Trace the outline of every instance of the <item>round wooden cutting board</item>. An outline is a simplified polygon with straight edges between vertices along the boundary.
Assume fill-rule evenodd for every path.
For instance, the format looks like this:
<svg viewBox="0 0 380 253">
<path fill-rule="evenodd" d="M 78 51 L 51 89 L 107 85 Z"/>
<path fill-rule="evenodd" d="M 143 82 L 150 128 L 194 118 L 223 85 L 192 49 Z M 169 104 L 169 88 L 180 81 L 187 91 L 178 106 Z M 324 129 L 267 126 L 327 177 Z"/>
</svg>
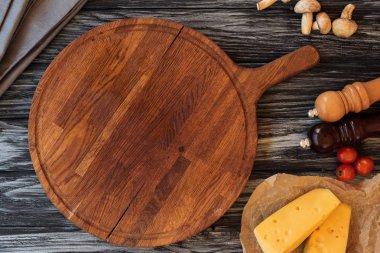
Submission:
<svg viewBox="0 0 380 253">
<path fill-rule="evenodd" d="M 31 157 L 38 176 L 51 201 L 67 218 L 86 231 L 113 243 L 135 246 L 153 246 L 167 244 L 185 239 L 205 229 L 223 215 L 238 197 L 250 175 L 256 151 L 257 137 L 255 108 L 259 98 L 266 89 L 283 80 L 315 65 L 319 60 L 319 53 L 309 45 L 257 69 L 239 68 L 217 45 L 199 33 L 183 25 L 165 20 L 151 19 L 130 19 L 114 22 L 95 28 L 70 44 L 55 58 L 40 81 L 34 96 L 30 114 L 29 135 Z"/>
</svg>

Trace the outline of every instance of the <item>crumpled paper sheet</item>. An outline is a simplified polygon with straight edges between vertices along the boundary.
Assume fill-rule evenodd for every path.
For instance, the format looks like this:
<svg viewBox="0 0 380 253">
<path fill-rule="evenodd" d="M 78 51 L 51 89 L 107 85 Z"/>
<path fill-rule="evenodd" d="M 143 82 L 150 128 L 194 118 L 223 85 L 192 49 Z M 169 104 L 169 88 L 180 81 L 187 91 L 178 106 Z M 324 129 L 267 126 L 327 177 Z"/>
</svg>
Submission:
<svg viewBox="0 0 380 253">
<path fill-rule="evenodd" d="M 253 232 L 254 228 L 267 217 L 288 203 L 309 191 L 316 188 L 325 188 L 329 189 L 343 202 L 349 204 L 352 208 L 352 212 L 348 244 L 346 253 L 380 253 L 380 174 L 371 179 L 367 179 L 356 185 L 350 185 L 331 178 L 311 176 L 297 176 L 285 174 L 277 174 L 267 179 L 257 187 L 251 196 L 243 211 L 240 237 L 244 253 L 258 253 L 262 252 Z M 304 243 L 293 252 L 303 252 Z"/>
</svg>

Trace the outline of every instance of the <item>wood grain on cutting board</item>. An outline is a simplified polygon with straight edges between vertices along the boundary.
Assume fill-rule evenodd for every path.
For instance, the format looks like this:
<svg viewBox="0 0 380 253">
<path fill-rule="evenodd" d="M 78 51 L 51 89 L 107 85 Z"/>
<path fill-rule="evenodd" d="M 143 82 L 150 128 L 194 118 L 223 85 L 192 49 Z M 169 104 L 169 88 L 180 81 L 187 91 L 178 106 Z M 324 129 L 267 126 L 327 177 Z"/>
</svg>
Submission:
<svg viewBox="0 0 380 253">
<path fill-rule="evenodd" d="M 149 19 L 130 19 L 111 23 L 93 30 L 69 45 L 51 64 L 44 75 L 36 92 L 30 115 L 30 143 L 32 159 L 39 177 L 51 200 L 64 215 L 85 230 L 111 242 L 125 245 L 152 246 L 166 244 L 184 239 L 201 231 L 216 221 L 234 202 L 243 188 L 250 174 L 256 149 L 257 139 L 255 105 L 264 90 L 283 80 L 315 65 L 319 60 L 319 53 L 313 47 L 305 47 L 258 69 L 241 68 L 232 62 L 227 55 L 208 39 L 195 31 L 182 25 L 165 20 Z"/>
</svg>

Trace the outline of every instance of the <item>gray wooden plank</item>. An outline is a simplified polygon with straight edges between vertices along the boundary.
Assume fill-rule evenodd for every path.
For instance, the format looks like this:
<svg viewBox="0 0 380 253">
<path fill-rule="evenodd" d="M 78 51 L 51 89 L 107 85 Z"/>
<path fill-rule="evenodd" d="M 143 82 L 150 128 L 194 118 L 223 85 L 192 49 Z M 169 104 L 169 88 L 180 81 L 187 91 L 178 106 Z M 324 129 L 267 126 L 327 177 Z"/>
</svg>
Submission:
<svg viewBox="0 0 380 253">
<path fill-rule="evenodd" d="M 380 45 L 377 43 L 380 35 L 380 15 L 367 15 L 372 10 L 380 9 L 380 1 L 369 2 L 360 3 L 357 11 L 354 15 L 359 24 L 359 29 L 356 35 L 348 39 L 340 39 L 331 34 L 327 35 L 322 35 L 315 33 L 310 36 L 301 36 L 300 31 L 300 16 L 291 11 L 279 9 L 259 13 L 255 10 L 227 9 L 216 10 L 210 9 L 170 9 L 144 10 L 114 9 L 101 12 L 96 10 L 82 11 L 69 23 L 48 49 L 43 52 L 36 62 L 51 62 L 51 56 L 81 34 L 96 26 L 112 21 L 124 18 L 147 17 L 165 18 L 180 22 L 194 28 L 208 36 L 219 45 L 238 63 L 246 62 L 256 64 L 261 64 L 306 44 L 313 44 L 321 50 L 323 62 L 353 64 L 359 62 L 365 63 L 377 58 Z M 331 18 L 337 18 L 342 7 L 338 5 Z M 372 49 L 373 54 L 366 54 L 368 49 Z"/>
<path fill-rule="evenodd" d="M 332 171 L 337 167 L 338 163 L 333 154 L 315 154 L 311 149 L 304 150 L 299 147 L 299 141 L 305 137 L 308 130 L 318 121 L 309 119 L 295 118 L 288 118 L 285 126 L 284 119 L 280 118 L 276 119 L 268 118 L 258 118 L 259 139 L 255 167 L 255 171 L 267 171 L 290 172 L 299 171 L 303 172 L 308 171 L 314 171 L 318 172 L 327 171 Z M 33 168 L 30 159 L 28 147 L 28 143 L 27 120 L 19 121 L 0 122 L 0 176 L 8 172 L 19 172 L 26 171 L 33 172 Z M 380 141 L 380 137 L 374 137 L 366 140 L 360 148 L 361 153 L 372 156 L 377 164 L 380 164 L 380 154 L 378 151 L 378 144 Z"/>
<path fill-rule="evenodd" d="M 0 236 L 0 245 L 4 245 L 1 252 L 71 252 L 134 252 L 138 253 L 147 252 L 177 252 L 181 253 L 196 252 L 215 252 L 226 253 L 241 252 L 241 247 L 238 233 L 232 232 L 205 231 L 201 234 L 178 244 L 174 244 L 163 247 L 149 248 L 129 248 L 116 246 L 99 240 L 92 236 L 83 232 L 59 232 L 16 235 Z"/>
<path fill-rule="evenodd" d="M 258 118 L 259 137 L 255 167 L 255 171 L 300 172 L 312 171 L 317 172 L 332 171 L 336 168 L 338 164 L 337 160 L 333 154 L 317 154 L 309 149 L 304 150 L 299 147 L 299 141 L 305 137 L 307 132 L 313 125 L 320 121 L 303 118 Z M 33 174 L 33 168 L 30 159 L 28 147 L 28 139 L 27 120 L 7 120 L 5 121 L 0 121 L 0 175 L 5 175 L 9 172 L 17 173 L 26 171 Z M 378 151 L 378 144 L 380 141 L 380 137 L 373 137 L 366 140 L 360 148 L 361 153 L 372 156 L 377 164 L 380 164 L 380 154 Z"/>
<path fill-rule="evenodd" d="M 325 36 L 317 34 L 308 37 L 299 35 L 299 18 L 292 13 L 280 10 L 270 14 L 259 14 L 255 11 L 249 10 L 182 10 L 162 9 L 153 11 L 147 10 L 114 10 L 102 12 L 93 10 L 83 11 L 66 27 L 48 47 L 20 77 L 0 100 L 0 119 L 11 118 L 27 118 L 29 107 L 33 93 L 38 82 L 48 64 L 68 43 L 95 26 L 117 19 L 127 17 L 153 16 L 181 21 L 199 30 L 212 38 L 230 55 L 233 60 L 246 67 L 257 67 L 305 44 L 313 44 L 320 49 L 322 57 L 321 63 L 314 69 L 298 76 L 267 92 L 260 103 L 258 117 L 286 117 L 290 114 L 296 117 L 302 117 L 312 105 L 315 98 L 319 93 L 328 89 L 338 89 L 355 80 L 367 80 L 377 77 L 380 64 L 378 60 L 380 56 L 380 28 L 379 15 L 362 14 L 365 20 L 360 20 L 360 27 L 359 34 L 347 40 L 339 39 L 331 35 Z M 371 3 L 372 7 L 380 9 L 380 3 Z M 360 10 L 364 13 L 368 12 L 368 8 L 362 9 L 363 3 Z M 380 105 L 376 104 L 375 110 L 379 109 Z"/>
<path fill-rule="evenodd" d="M 134 0 L 124 1 L 126 0 L 113 0 L 113 2 L 101 0 L 89 0 L 83 9 L 90 10 L 98 10 L 121 9 L 227 9 L 231 8 L 238 9 L 249 9 L 256 10 L 256 3 L 259 0 L 194 0 L 190 1 L 176 0 L 152 0 L 148 1 Z M 349 2 L 356 3 L 360 3 L 360 0 L 346 1 L 332 1 L 320 0 L 324 9 L 328 10 L 332 7 L 338 9 Z M 287 9 L 295 4 L 298 1 L 292 1 L 287 4 L 278 3 L 265 11 L 282 8 Z M 366 2 L 372 4 L 376 4 L 376 0 L 367 0 Z"/>
<path fill-rule="evenodd" d="M 334 70 L 328 66 L 322 67 L 322 64 L 313 70 L 299 75 L 267 91 L 261 99 L 258 106 L 257 113 L 258 118 L 276 118 L 283 119 L 298 118 L 311 123 L 316 123 L 317 121 L 309 121 L 306 117 L 307 111 L 313 107 L 313 102 L 319 94 L 327 90 L 338 90 L 344 87 L 345 84 L 351 83 L 356 80 L 361 80 L 365 81 L 376 77 L 371 68 L 364 68 L 360 71 L 355 71 L 347 72 Z M 0 119 L 27 119 L 29 115 L 29 109 L 35 89 L 39 79 L 46 67 L 45 65 L 36 64 L 32 64 L 16 81 L 4 95 L 0 100 Z M 364 113 L 368 114 L 380 111 L 380 103 L 377 103 Z"/>
<path fill-rule="evenodd" d="M 59 213 L 48 200 L 34 177 L 29 177 L 16 178 L 9 180 L 7 184 L 0 183 L 1 202 L 4 203 L 4 197 L 10 199 L 10 203 L 6 203 L 6 208 L 0 208 L 0 245 L 2 252 L 116 252 L 241 252 L 241 248 L 239 240 L 240 223 L 242 210 L 249 197 L 258 184 L 271 173 L 265 172 L 260 172 L 256 174 L 256 179 L 250 180 L 238 200 L 226 214 L 212 226 L 201 233 L 181 242 L 162 247 L 140 249 L 136 248 L 120 247 L 106 243 L 89 234 L 82 231 L 76 227 Z M 326 174 L 320 173 L 299 173 L 299 175 L 315 175 L 326 176 Z"/>
<path fill-rule="evenodd" d="M 239 8 L 248 8 L 252 9 L 257 7 L 255 1 L 245 0 L 194 0 L 190 1 L 176 0 L 152 0 L 148 1 L 134 0 L 129 0 L 126 4 L 125 0 L 113 0 L 111 5 L 110 1 L 97 0 L 89 0 L 87 4 L 84 7 L 85 10 L 126 9 L 211 9 L 209 8 L 216 9 Z"/>
</svg>

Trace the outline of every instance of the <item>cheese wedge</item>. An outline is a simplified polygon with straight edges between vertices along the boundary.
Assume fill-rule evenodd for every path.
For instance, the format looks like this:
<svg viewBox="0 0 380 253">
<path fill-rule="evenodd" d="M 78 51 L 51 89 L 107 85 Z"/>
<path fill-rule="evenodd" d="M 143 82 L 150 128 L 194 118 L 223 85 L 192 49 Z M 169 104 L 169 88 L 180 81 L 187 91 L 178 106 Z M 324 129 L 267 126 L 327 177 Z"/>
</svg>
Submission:
<svg viewBox="0 0 380 253">
<path fill-rule="evenodd" d="M 328 189 L 323 189 L 317 188 L 305 194 L 291 202 L 271 215 L 257 226 L 254 230 L 254 233 L 259 244 L 264 253 L 289 253 L 298 247 L 315 229 L 319 227 L 336 208 L 340 204 L 340 200 Z"/>
<path fill-rule="evenodd" d="M 347 245 L 349 231 L 351 212 L 351 207 L 343 203 L 338 206 L 328 218 L 317 230 L 312 233 L 307 242 L 304 249 L 304 253 L 345 253 Z"/>
</svg>

